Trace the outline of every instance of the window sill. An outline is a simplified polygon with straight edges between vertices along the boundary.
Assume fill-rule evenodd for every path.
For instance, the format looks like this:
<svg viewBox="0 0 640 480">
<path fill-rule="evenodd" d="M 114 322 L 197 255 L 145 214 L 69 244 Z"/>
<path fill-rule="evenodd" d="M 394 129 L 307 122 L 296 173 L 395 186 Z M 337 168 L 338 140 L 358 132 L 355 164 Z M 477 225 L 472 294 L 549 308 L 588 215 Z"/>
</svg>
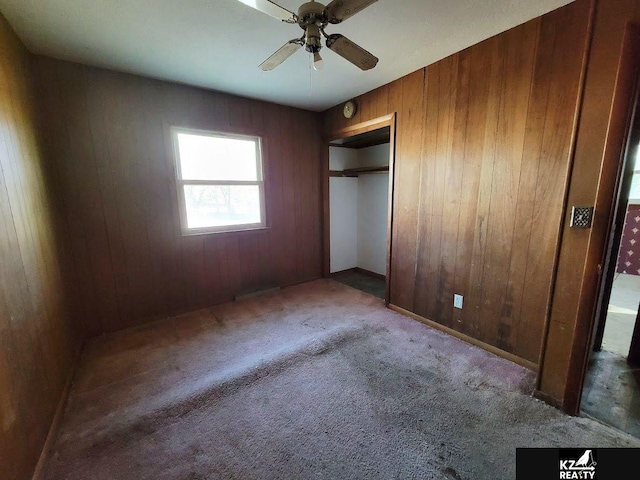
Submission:
<svg viewBox="0 0 640 480">
<path fill-rule="evenodd" d="M 272 227 L 266 226 L 257 226 L 259 227 L 245 228 L 239 228 L 220 230 L 195 230 L 191 231 L 187 230 L 181 230 L 181 237 L 197 236 L 206 235 L 212 235 L 251 234 L 267 233 Z"/>
</svg>

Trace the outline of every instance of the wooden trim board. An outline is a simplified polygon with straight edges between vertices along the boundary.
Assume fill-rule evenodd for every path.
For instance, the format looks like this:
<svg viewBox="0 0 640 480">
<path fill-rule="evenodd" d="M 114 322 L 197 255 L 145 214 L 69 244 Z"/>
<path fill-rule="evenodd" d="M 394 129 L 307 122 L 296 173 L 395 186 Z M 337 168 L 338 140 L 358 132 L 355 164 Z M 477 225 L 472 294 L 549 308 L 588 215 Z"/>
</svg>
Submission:
<svg viewBox="0 0 640 480">
<path fill-rule="evenodd" d="M 330 177 L 357 177 L 362 174 L 374 174 L 389 173 L 389 166 L 368 167 L 347 169 L 341 171 L 337 170 L 330 170 L 329 173 Z"/>
<path fill-rule="evenodd" d="M 392 239 L 394 212 L 395 182 L 395 159 L 396 137 L 396 113 L 392 113 L 389 117 L 388 121 L 390 129 L 389 162 L 388 204 L 387 233 L 387 252 L 386 275 L 385 306 L 389 307 L 391 300 L 391 277 L 393 237 Z"/>
<path fill-rule="evenodd" d="M 326 279 L 331 276 L 330 257 L 331 242 L 330 237 L 330 177 L 332 176 L 330 172 L 330 148 L 327 141 L 322 147 L 321 156 L 321 167 L 320 178 L 322 183 L 321 187 L 322 199 L 322 216 L 321 220 L 322 248 L 322 259 L 323 275 Z"/>
<path fill-rule="evenodd" d="M 475 339 L 457 331 L 433 321 L 415 314 L 393 304 L 388 304 L 389 309 L 425 324 L 437 330 L 450 335 L 466 342 L 524 367 L 535 372 L 538 370 L 538 366 L 534 363 L 516 356 L 510 353 Z"/>
<path fill-rule="evenodd" d="M 561 402 L 560 402 L 552 396 L 549 395 L 537 389 L 534 389 L 533 394 L 534 397 L 545 402 L 554 407 L 559 409 L 563 409 L 562 408 Z"/>
<path fill-rule="evenodd" d="M 395 112 L 378 118 L 367 121 L 351 126 L 331 132 L 330 133 L 327 138 L 327 143 L 375 130 L 388 126 L 394 127 L 395 119 Z"/>
</svg>

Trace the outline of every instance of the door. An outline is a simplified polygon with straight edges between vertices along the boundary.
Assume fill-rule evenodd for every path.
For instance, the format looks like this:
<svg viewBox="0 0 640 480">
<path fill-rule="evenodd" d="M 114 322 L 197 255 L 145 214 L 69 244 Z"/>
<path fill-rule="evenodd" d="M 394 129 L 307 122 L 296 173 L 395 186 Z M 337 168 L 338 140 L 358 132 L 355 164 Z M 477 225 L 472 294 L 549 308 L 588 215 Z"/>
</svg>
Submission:
<svg viewBox="0 0 640 480">
<path fill-rule="evenodd" d="M 627 48 L 624 57 L 628 60 L 625 65 L 629 80 L 633 79 L 631 85 L 635 83 L 633 93 L 628 94 L 627 99 L 633 95 L 631 112 L 620 112 L 627 115 L 627 130 L 623 152 L 623 156 L 619 164 L 615 197 L 613 202 L 607 246 L 600 269 L 601 282 L 597 305 L 594 314 L 594 323 L 595 327 L 591 339 L 591 351 L 601 351 L 609 304 L 616 271 L 618 252 L 622 238 L 629 199 L 640 142 L 640 83 L 638 79 L 640 64 L 637 59 L 640 58 L 640 29 L 630 25 L 627 30 L 625 41 Z"/>
<path fill-rule="evenodd" d="M 638 314 L 636 318 L 635 326 L 631 342 L 631 347 L 627 359 L 628 363 L 635 365 L 640 365 L 640 307 Z"/>
</svg>

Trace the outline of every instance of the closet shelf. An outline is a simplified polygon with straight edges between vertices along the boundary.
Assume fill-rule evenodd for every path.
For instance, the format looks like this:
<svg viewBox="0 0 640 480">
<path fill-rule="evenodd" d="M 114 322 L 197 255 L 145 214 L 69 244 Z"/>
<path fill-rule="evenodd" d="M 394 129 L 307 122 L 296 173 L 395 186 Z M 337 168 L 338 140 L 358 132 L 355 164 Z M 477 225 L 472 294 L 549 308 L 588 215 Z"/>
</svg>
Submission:
<svg viewBox="0 0 640 480">
<path fill-rule="evenodd" d="M 362 174 L 366 174 L 385 173 L 389 171 L 389 166 L 366 167 L 360 168 L 347 169 L 340 171 L 330 171 L 330 176 L 337 177 L 356 177 Z"/>
</svg>

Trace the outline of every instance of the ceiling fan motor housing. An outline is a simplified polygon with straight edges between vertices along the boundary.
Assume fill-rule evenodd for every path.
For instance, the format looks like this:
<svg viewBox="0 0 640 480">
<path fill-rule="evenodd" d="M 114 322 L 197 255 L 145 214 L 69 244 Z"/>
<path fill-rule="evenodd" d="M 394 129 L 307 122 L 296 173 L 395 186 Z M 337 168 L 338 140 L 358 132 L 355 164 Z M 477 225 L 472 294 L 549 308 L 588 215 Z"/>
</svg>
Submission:
<svg viewBox="0 0 640 480">
<path fill-rule="evenodd" d="M 322 24 L 326 23 L 325 11 L 325 7 L 323 4 L 316 2 L 308 2 L 301 5 L 298 11 L 298 17 L 302 27 L 303 24 L 315 23 L 313 24 Z"/>
<path fill-rule="evenodd" d="M 305 48 L 309 53 L 318 53 L 322 47 L 320 30 L 326 23 L 325 6 L 317 2 L 307 2 L 300 6 L 298 13 L 298 20 L 300 27 L 305 30 Z"/>
</svg>

